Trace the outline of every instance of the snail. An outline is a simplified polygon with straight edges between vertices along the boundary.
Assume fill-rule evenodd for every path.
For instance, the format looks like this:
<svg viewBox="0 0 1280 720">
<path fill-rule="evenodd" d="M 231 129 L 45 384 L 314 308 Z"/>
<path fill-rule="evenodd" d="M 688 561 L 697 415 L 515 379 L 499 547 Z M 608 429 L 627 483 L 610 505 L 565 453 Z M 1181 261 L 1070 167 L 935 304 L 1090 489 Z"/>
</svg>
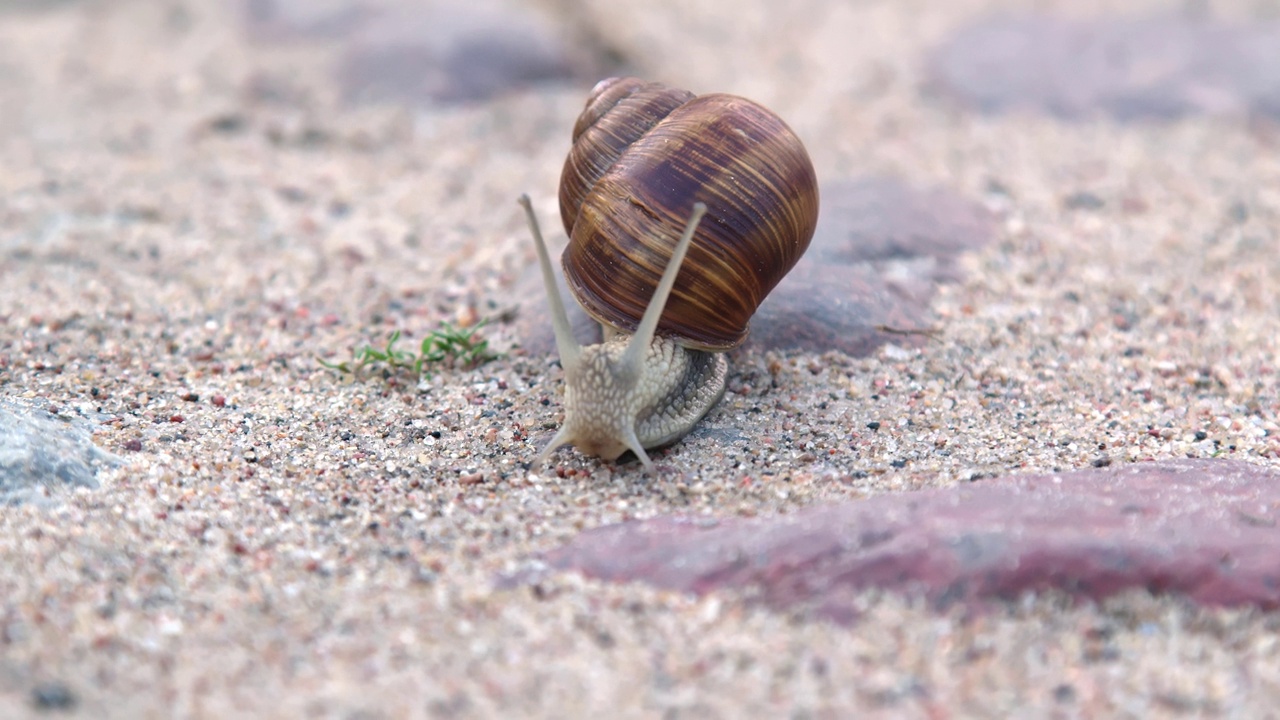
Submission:
<svg viewBox="0 0 1280 720">
<path fill-rule="evenodd" d="M 596 85 L 573 129 L 573 146 L 563 168 L 559 196 L 561 217 L 570 242 L 561 259 L 567 283 L 577 302 L 604 328 L 604 343 L 582 347 L 574 340 L 544 242 L 527 195 L 520 197 L 537 250 L 565 381 L 564 424 L 537 457 L 536 466 L 562 445 L 575 445 L 581 453 L 613 461 L 630 449 L 651 474 L 654 468 L 646 450 L 672 444 L 688 433 L 723 397 L 728 376 L 726 352 L 744 342 L 754 310 L 806 251 L 818 217 L 818 192 L 815 171 L 801 141 L 777 115 L 750 100 L 727 94 L 702 95 L 632 78 L 610 78 Z"/>
</svg>

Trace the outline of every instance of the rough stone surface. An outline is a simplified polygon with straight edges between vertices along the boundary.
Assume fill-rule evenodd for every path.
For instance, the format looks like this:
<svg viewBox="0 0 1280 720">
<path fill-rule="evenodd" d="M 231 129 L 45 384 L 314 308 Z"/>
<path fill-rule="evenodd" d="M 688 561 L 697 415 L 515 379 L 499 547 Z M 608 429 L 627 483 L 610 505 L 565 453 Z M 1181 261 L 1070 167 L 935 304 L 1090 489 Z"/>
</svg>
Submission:
<svg viewBox="0 0 1280 720">
<path fill-rule="evenodd" d="M 1145 118 L 1172 118 L 1190 113 L 1233 114 L 1252 112 L 1280 117 L 1280 24 L 1266 21 L 1247 25 L 1178 16 L 1110 18 L 1081 22 L 1043 14 L 995 15 L 964 28 L 935 50 L 930 63 L 936 89 L 980 110 L 994 112 L 1030 107 L 1069 119 L 1103 113 L 1122 119 Z"/>
<path fill-rule="evenodd" d="M 891 177 L 864 177 L 829 182 L 822 187 L 822 209 L 815 236 L 807 253 L 757 310 L 745 348 L 817 351 L 839 350 L 854 356 L 866 356 L 887 342 L 919 345 L 930 325 L 928 305 L 938 282 L 958 279 L 954 260 L 961 252 L 980 247 L 994 237 L 995 230 L 991 215 L 978 205 L 944 188 L 916 188 Z M 535 355 L 549 352 L 554 346 L 539 269 L 531 265 L 518 281 L 515 294 L 523 299 L 518 335 L 526 352 Z M 560 284 L 579 340 L 598 341 L 599 332 Z"/>
<path fill-rule="evenodd" d="M 88 423 L 81 419 L 70 420 L 43 410 L 0 399 L 0 505 L 40 499 L 57 487 L 80 487 L 97 488 L 96 472 L 101 468 L 117 465 L 121 458 L 97 447 L 93 442 Z"/>
<path fill-rule="evenodd" d="M 857 593 L 873 588 L 922 595 L 941 608 L 960 602 L 979 607 L 985 602 L 1053 588 L 1082 599 L 1099 600 L 1132 588 L 1182 594 L 1203 605 L 1280 608 L 1280 472 L 1234 460 L 1174 460 L 1057 474 L 1002 477 L 962 487 L 883 496 L 770 518 L 716 520 L 708 518 L 664 517 L 609 526 L 586 532 L 545 557 L 549 567 L 614 581 L 643 581 L 660 587 L 703 594 L 724 588 L 747 589 L 775 608 L 800 607 L 840 622 L 854 620 Z"/>
</svg>

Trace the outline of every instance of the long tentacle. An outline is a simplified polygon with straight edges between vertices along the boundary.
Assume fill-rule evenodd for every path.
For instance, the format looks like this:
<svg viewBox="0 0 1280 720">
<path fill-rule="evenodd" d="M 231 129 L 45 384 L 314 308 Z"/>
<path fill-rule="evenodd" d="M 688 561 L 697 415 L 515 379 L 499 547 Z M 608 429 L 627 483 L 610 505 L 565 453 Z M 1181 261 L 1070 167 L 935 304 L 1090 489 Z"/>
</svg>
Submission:
<svg viewBox="0 0 1280 720">
<path fill-rule="evenodd" d="M 696 229 L 707 209 L 704 203 L 699 202 L 694 204 L 692 213 L 683 233 L 675 248 L 662 277 L 650 300 L 639 326 L 619 361 L 617 368 L 619 374 L 634 378 L 639 376 L 641 364 L 655 335 L 658 324 Z"/>
<path fill-rule="evenodd" d="M 553 330 L 562 367 L 568 372 L 577 367 L 581 350 L 573 335 L 564 304 L 555 280 L 554 271 L 528 195 L 520 195 L 519 202 L 524 208 L 530 229 L 535 241 L 545 288 L 551 310 Z"/>
</svg>

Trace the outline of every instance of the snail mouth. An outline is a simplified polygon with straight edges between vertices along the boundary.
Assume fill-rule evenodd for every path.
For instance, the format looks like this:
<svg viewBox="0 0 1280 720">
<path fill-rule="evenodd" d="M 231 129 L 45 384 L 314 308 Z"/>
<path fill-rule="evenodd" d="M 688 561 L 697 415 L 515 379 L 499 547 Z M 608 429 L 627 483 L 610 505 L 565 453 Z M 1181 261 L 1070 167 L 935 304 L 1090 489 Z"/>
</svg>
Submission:
<svg viewBox="0 0 1280 720">
<path fill-rule="evenodd" d="M 573 445 L 583 454 L 589 456 L 595 456 L 607 461 L 614 461 L 629 449 L 626 446 L 612 439 L 591 439 L 574 440 Z"/>
</svg>

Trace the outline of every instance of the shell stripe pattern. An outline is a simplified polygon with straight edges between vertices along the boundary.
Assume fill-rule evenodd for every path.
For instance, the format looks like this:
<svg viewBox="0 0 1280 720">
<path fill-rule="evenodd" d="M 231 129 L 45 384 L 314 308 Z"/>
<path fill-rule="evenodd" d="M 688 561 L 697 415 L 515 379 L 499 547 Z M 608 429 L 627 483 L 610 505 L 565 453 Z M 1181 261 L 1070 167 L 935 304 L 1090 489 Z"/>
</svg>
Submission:
<svg viewBox="0 0 1280 720">
<path fill-rule="evenodd" d="M 590 98 L 573 131 L 573 149 L 569 154 L 562 172 L 559 202 L 566 234 L 570 235 L 583 199 L 595 184 L 613 165 L 628 147 L 676 108 L 694 98 L 693 93 L 634 78 L 612 78 L 601 83 Z M 608 115 L 608 122 L 599 122 Z"/>
<path fill-rule="evenodd" d="M 709 210 L 690 249 L 659 327 L 659 333 L 694 349 L 720 350 L 735 347 L 746 338 L 750 316 L 806 249 L 816 223 L 818 196 L 813 167 L 799 140 L 777 116 L 753 102 L 735 96 L 716 94 L 697 97 L 678 106 L 628 145 L 588 190 L 570 227 L 571 242 L 563 258 L 568 284 L 582 306 L 600 321 L 626 331 L 635 329 L 695 202 L 705 202 Z M 611 122 L 630 96 L 590 123 L 584 136 Z M 613 136 L 619 139 L 634 134 L 648 117 Z"/>
</svg>

